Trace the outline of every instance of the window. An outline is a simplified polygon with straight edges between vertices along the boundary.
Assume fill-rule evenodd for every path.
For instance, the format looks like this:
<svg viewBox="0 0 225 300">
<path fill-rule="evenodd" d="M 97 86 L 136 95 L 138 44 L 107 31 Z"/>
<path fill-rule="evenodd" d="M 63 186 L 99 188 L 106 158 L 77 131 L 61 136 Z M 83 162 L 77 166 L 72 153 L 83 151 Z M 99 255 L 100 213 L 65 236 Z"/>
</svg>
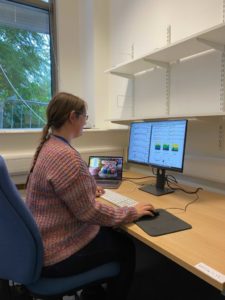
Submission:
<svg viewBox="0 0 225 300">
<path fill-rule="evenodd" d="M 46 107 L 53 91 L 54 82 L 52 68 L 53 63 L 51 57 L 52 50 L 51 43 L 52 40 L 50 26 L 50 8 L 52 4 L 50 1 L 12 1 L 0 0 L 0 129 L 35 128 L 41 128 L 45 122 L 45 115 Z"/>
</svg>

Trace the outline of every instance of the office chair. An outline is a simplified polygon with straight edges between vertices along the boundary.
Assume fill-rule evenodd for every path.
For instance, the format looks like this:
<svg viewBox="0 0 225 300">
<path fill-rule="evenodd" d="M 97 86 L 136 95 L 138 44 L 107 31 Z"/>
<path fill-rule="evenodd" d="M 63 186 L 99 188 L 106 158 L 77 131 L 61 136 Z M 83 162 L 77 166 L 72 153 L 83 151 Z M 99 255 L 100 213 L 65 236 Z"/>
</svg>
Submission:
<svg viewBox="0 0 225 300">
<path fill-rule="evenodd" d="M 78 297 L 76 292 L 92 284 L 105 282 L 115 276 L 119 273 L 119 263 L 113 262 L 104 264 L 80 274 L 72 276 L 59 278 L 45 278 L 41 276 L 43 252 L 43 246 L 40 234 L 37 226 L 29 210 L 26 206 L 15 186 L 10 178 L 4 159 L 0 155 L 0 298 L 2 300 L 1 290 L 5 291 L 4 300 L 11 299 L 9 291 L 9 282 L 19 284 L 25 287 L 26 292 L 35 299 L 62 299 L 64 295 L 74 295 Z"/>
</svg>

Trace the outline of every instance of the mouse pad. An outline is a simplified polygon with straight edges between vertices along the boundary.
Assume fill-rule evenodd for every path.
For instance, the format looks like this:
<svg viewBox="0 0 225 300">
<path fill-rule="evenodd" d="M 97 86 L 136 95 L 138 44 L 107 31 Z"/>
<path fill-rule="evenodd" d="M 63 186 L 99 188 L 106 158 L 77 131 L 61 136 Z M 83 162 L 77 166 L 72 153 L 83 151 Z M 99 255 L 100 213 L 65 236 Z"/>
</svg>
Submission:
<svg viewBox="0 0 225 300">
<path fill-rule="evenodd" d="M 192 227 L 191 225 L 180 219 L 167 211 L 163 209 L 158 209 L 155 211 L 159 211 L 159 215 L 154 217 L 143 217 L 135 222 L 140 228 L 148 234 L 152 236 L 158 236 L 184 230 L 191 229 Z"/>
</svg>

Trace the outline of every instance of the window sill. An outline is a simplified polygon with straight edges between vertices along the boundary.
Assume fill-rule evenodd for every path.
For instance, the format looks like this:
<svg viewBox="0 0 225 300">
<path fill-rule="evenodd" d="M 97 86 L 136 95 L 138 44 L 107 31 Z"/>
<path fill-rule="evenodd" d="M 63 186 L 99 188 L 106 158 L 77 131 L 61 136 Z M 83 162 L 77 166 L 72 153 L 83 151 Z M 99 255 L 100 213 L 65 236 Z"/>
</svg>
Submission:
<svg viewBox="0 0 225 300">
<path fill-rule="evenodd" d="M 40 134 L 42 131 L 42 129 L 3 129 L 1 130 L 0 131 L 0 135 L 3 134 L 25 134 L 36 133 Z M 125 128 L 84 128 L 84 133 L 88 132 L 98 132 L 115 131 L 122 131 L 127 130 L 126 126 Z"/>
</svg>

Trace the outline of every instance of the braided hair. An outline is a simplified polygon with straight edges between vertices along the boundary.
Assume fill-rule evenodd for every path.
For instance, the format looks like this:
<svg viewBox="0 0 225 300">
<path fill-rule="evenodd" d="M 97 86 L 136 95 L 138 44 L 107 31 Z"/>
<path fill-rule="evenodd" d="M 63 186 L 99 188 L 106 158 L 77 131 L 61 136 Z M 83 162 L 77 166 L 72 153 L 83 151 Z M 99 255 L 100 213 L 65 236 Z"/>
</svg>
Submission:
<svg viewBox="0 0 225 300">
<path fill-rule="evenodd" d="M 52 129 L 58 129 L 63 126 L 63 125 L 68 119 L 71 112 L 74 110 L 77 116 L 86 112 L 86 102 L 78 97 L 68 93 L 60 92 L 53 97 L 49 103 L 46 111 L 47 117 L 47 124 L 43 127 L 41 139 L 39 144 L 34 155 L 33 161 L 27 178 L 26 185 L 28 183 L 30 175 L 33 171 L 38 157 L 41 150 L 45 142 L 49 139 L 51 134 L 50 131 Z"/>
</svg>

